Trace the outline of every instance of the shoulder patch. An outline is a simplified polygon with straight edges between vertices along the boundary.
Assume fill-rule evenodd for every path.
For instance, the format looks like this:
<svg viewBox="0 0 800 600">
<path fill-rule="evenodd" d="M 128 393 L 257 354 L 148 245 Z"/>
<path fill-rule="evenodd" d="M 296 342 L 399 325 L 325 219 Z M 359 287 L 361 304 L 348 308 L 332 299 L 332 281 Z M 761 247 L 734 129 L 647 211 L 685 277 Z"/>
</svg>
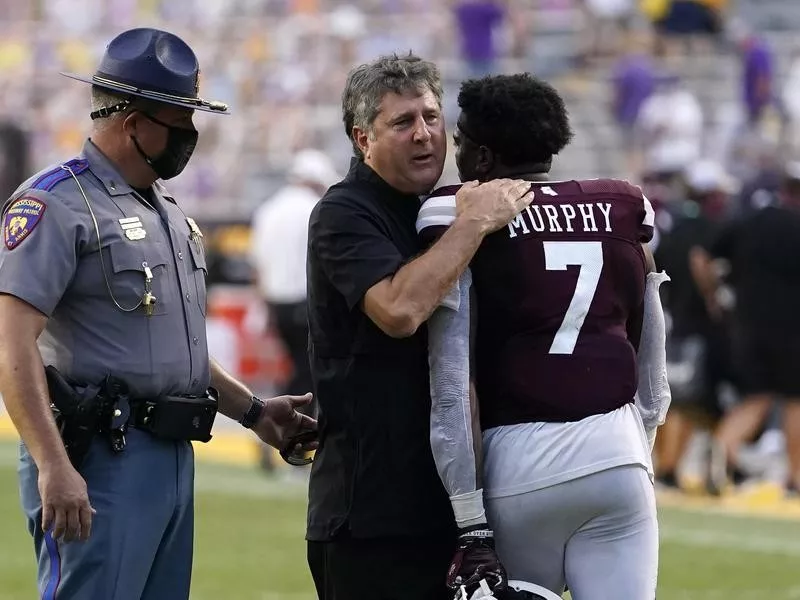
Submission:
<svg viewBox="0 0 800 600">
<path fill-rule="evenodd" d="M 32 183 L 29 189 L 33 189 L 47 191 L 51 191 L 58 183 L 72 177 L 70 173 L 60 165 L 44 173 Z M 67 162 L 64 166 L 69 166 L 74 174 L 77 175 L 88 169 L 88 160 L 75 158 Z"/>
<path fill-rule="evenodd" d="M 3 234 L 6 247 L 11 251 L 21 244 L 30 234 L 40 221 L 46 209 L 46 205 L 42 200 L 28 196 L 23 196 L 12 203 L 5 214 L 3 224 Z"/>
</svg>

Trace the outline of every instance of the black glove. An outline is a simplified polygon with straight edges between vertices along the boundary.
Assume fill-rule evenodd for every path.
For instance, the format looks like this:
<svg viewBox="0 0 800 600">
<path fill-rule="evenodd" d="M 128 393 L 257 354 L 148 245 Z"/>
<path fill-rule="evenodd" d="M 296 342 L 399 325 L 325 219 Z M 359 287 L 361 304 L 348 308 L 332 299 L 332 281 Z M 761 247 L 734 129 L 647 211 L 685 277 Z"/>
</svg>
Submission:
<svg viewBox="0 0 800 600">
<path fill-rule="evenodd" d="M 447 581 L 448 588 L 459 592 L 463 586 L 467 599 L 480 587 L 481 580 L 485 580 L 493 592 L 501 592 L 506 589 L 508 580 L 506 572 L 495 551 L 494 537 L 493 532 L 485 523 L 477 526 L 460 530 L 457 550 L 448 570 Z"/>
</svg>

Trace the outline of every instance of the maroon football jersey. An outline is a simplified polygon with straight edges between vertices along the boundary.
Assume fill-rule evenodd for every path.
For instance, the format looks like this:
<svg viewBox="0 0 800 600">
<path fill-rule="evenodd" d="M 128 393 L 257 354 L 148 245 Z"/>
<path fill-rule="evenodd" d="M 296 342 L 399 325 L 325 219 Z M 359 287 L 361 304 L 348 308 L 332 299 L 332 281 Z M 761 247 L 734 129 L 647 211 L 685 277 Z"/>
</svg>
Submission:
<svg viewBox="0 0 800 600">
<path fill-rule="evenodd" d="M 647 266 L 641 245 L 653 236 L 653 210 L 639 188 L 620 180 L 594 180 L 534 183 L 535 200 L 506 227 L 485 238 L 471 265 L 477 301 L 477 319 L 475 347 L 475 382 L 481 405 L 482 428 L 536 421 L 573 421 L 614 410 L 633 400 L 637 385 L 635 349 L 640 334 Z M 453 220 L 457 185 L 436 190 L 423 205 L 418 222 L 419 233 L 428 244 Z"/>
</svg>

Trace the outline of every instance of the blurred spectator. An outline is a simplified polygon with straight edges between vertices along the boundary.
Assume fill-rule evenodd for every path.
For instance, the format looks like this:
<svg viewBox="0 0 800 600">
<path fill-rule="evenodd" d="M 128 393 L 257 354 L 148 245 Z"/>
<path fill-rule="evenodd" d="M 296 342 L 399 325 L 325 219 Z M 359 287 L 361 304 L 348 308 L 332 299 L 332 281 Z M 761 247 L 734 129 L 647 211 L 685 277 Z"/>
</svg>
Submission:
<svg viewBox="0 0 800 600">
<path fill-rule="evenodd" d="M 496 60 L 498 53 L 495 30 L 503 21 L 505 14 L 504 7 L 499 0 L 457 0 L 454 7 L 454 13 L 460 38 L 461 56 L 466 62 L 469 77 L 478 78 L 494 72 Z"/>
<path fill-rule="evenodd" d="M 655 28 L 658 23 L 662 21 L 670 10 L 671 6 L 672 0 L 639 0 L 638 5 L 640 11 L 650 22 Z"/>
<path fill-rule="evenodd" d="M 700 157 L 703 134 L 703 117 L 701 107 L 694 93 L 685 86 L 678 75 L 668 74 L 659 77 L 653 94 L 643 103 L 636 124 L 636 136 L 643 153 L 643 174 L 670 183 Z"/>
<path fill-rule="evenodd" d="M 580 5 L 584 12 L 586 23 L 584 42 L 587 46 L 584 52 L 584 59 L 588 61 L 599 58 L 614 56 L 621 50 L 619 43 L 629 26 L 634 13 L 634 0 L 579 0 Z"/>
<path fill-rule="evenodd" d="M 309 218 L 314 206 L 331 185 L 339 179 L 328 157 L 317 150 L 305 149 L 294 155 L 288 175 L 288 183 L 258 208 L 253 217 L 251 239 L 252 243 L 251 254 L 258 288 L 266 304 L 268 315 L 293 363 L 293 375 L 280 392 L 282 394 L 295 394 L 301 390 L 305 393 L 312 388 L 307 356 L 308 328 L 306 314 L 306 294 L 305 265 Z"/>
<path fill-rule="evenodd" d="M 771 144 L 763 143 L 755 147 L 753 160 L 754 174 L 745 179 L 737 198 L 736 211 L 743 216 L 776 203 L 777 196 L 785 175 L 784 162 L 777 146 Z"/>
<path fill-rule="evenodd" d="M 673 51 L 680 51 L 690 52 L 710 47 L 705 42 L 712 36 L 718 35 L 722 30 L 721 8 L 726 3 L 721 0 L 671 0 L 662 12 L 662 16 L 656 23 L 657 30 L 662 37 L 662 41 L 671 46 Z"/>
<path fill-rule="evenodd" d="M 626 37 L 627 50 L 619 59 L 613 69 L 612 89 L 613 93 L 612 114 L 621 131 L 623 144 L 623 150 L 626 154 L 627 173 L 628 177 L 633 177 L 639 172 L 635 139 L 635 126 L 643 105 L 655 89 L 656 75 L 655 66 L 648 50 L 650 41 L 643 33 L 629 30 Z"/>
<path fill-rule="evenodd" d="M 329 26 L 339 45 L 338 58 L 341 65 L 352 65 L 358 57 L 358 42 L 364 34 L 367 28 L 364 14 L 355 4 L 346 4 L 338 7 L 329 14 Z"/>
<path fill-rule="evenodd" d="M 254 271 L 251 264 L 249 236 L 250 232 L 249 222 L 244 223 L 237 220 L 215 221 L 200 220 L 200 226 L 204 233 L 207 268 L 207 286 L 211 291 L 217 286 L 246 286 L 251 284 L 254 278 Z"/>
<path fill-rule="evenodd" d="M 710 312 L 695 276 L 704 268 L 708 250 L 719 229 L 735 185 L 717 162 L 699 161 L 686 171 L 687 199 L 668 205 L 668 219 L 661 218 L 660 242 L 655 252 L 656 264 L 670 275 L 670 285 L 663 290 L 663 301 L 671 323 L 667 346 L 668 372 L 673 401 L 665 424 L 660 430 L 656 447 L 656 478 L 663 486 L 679 488 L 676 472 L 696 427 L 713 430 L 723 413 L 720 391 L 722 383 L 734 381 L 729 352 L 728 330 L 721 311 Z"/>
<path fill-rule="evenodd" d="M 28 133 L 21 128 L 16 122 L 6 120 L 0 123 L 0 198 L 5 201 L 29 175 L 32 171 L 30 163 L 30 142 Z"/>
<path fill-rule="evenodd" d="M 779 204 L 756 212 L 727 226 L 710 248 L 712 257 L 728 260 L 730 267 L 730 279 L 736 302 L 732 335 L 735 363 L 746 397 L 726 414 L 715 434 L 715 440 L 721 449 L 714 473 L 717 490 L 725 488 L 728 473 L 734 472 L 740 448 L 760 431 L 777 397 L 783 400 L 783 425 L 788 457 L 789 471 L 786 483 L 787 489 L 796 492 L 800 481 L 800 370 L 797 365 L 800 354 L 800 271 L 800 165 L 792 164 L 788 169 L 778 196 Z M 717 302 L 718 279 L 709 267 L 706 271 L 706 301 L 712 308 Z"/>
<path fill-rule="evenodd" d="M 306 287 L 305 268 L 309 218 L 313 208 L 328 188 L 339 179 L 328 157 L 319 151 L 307 149 L 299 152 L 294 156 L 288 175 L 288 183 L 258 208 L 253 216 L 251 256 L 257 280 L 257 286 L 267 306 L 269 316 L 290 356 L 294 367 L 292 377 L 279 393 L 283 394 L 302 394 L 312 389 L 307 356 L 308 328 L 306 314 Z"/>
<path fill-rule="evenodd" d="M 741 23 L 737 23 L 732 26 L 732 35 L 740 54 L 742 70 L 742 98 L 745 117 L 745 121 L 748 127 L 757 128 L 761 121 L 766 109 L 773 103 L 773 94 L 774 60 L 772 51 L 765 39 L 756 35 Z"/>
<path fill-rule="evenodd" d="M 788 121 L 788 126 L 786 134 L 786 142 L 792 158 L 796 159 L 800 158 L 797 153 L 800 152 L 800 51 L 795 51 L 786 75 L 781 97 L 781 102 L 783 110 Z"/>
</svg>

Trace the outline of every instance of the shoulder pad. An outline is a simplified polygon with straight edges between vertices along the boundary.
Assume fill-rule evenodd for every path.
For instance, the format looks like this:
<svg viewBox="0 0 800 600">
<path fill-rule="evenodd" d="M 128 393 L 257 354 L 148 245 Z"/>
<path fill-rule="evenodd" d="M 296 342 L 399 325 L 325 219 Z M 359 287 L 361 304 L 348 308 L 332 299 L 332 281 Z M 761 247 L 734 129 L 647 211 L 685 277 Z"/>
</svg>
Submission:
<svg viewBox="0 0 800 600">
<path fill-rule="evenodd" d="M 459 184 L 457 185 L 451 185 L 443 186 L 432 191 L 426 198 L 426 200 L 430 198 L 446 196 L 454 196 L 460 189 L 463 186 Z"/>
<path fill-rule="evenodd" d="M 61 167 L 68 166 L 76 176 L 88 169 L 89 165 L 85 159 L 79 159 L 75 158 L 62 165 L 55 166 L 42 174 L 29 186 L 28 190 L 35 190 L 50 191 L 58 184 L 63 181 L 72 177 L 69 171 Z"/>
<path fill-rule="evenodd" d="M 625 180 L 617 179 L 592 179 L 578 181 L 578 183 L 584 193 L 591 194 L 599 194 L 608 193 L 631 196 L 641 198 L 643 194 L 640 188 Z"/>
</svg>

